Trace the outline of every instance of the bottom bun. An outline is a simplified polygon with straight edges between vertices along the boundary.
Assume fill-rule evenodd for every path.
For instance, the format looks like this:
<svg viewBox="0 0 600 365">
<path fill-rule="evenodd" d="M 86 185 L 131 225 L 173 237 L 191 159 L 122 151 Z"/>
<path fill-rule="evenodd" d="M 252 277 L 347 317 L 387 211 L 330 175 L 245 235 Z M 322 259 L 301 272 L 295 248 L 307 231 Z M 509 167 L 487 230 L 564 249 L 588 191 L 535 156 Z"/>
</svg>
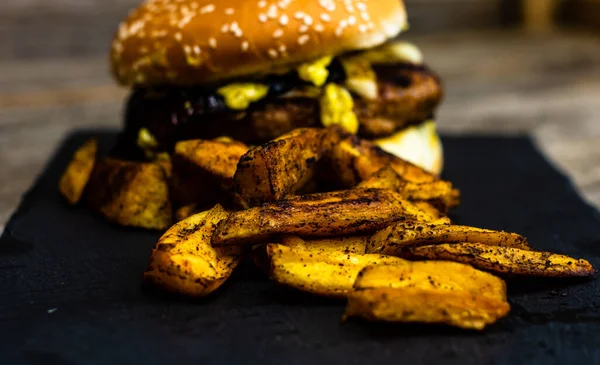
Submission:
<svg viewBox="0 0 600 365">
<path fill-rule="evenodd" d="M 374 140 L 377 145 L 386 151 L 438 175 L 441 174 L 443 167 L 443 147 L 438 134 L 437 134 L 435 121 L 431 120 L 418 125 L 409 127 L 398 132 L 388 137 Z"/>
</svg>

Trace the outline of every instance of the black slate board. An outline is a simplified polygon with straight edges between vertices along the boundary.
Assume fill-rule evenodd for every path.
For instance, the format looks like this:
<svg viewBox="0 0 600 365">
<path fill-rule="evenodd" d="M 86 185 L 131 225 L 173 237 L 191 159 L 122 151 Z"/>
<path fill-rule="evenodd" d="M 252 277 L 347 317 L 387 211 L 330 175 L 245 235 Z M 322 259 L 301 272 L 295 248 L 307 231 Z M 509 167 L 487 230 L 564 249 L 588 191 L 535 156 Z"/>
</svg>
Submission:
<svg viewBox="0 0 600 365">
<path fill-rule="evenodd" d="M 345 303 L 328 301 L 278 287 L 266 280 L 249 265 L 243 266 L 217 294 L 204 300 L 191 301 L 145 292 L 139 283 L 157 234 L 112 226 L 81 208 L 72 208 L 63 203 L 56 190 L 57 181 L 73 150 L 92 134 L 100 135 L 105 148 L 112 143 L 115 134 L 108 132 L 85 132 L 69 137 L 30 191 L 7 226 L 0 243 L 0 364 L 148 364 L 171 363 L 276 364 L 357 363 L 398 364 L 505 364 L 600 363 L 600 286 L 598 280 L 513 280 L 508 283 L 512 310 L 510 316 L 481 333 L 436 326 L 375 324 L 354 320 L 344 324 L 339 321 Z M 453 213 L 459 223 L 519 232 L 529 237 L 533 246 L 589 259 L 595 266 L 600 267 L 600 213 L 580 199 L 568 180 L 549 165 L 528 138 L 447 137 L 445 143 L 447 160 L 446 177 L 463 190 L 463 205 Z"/>
</svg>

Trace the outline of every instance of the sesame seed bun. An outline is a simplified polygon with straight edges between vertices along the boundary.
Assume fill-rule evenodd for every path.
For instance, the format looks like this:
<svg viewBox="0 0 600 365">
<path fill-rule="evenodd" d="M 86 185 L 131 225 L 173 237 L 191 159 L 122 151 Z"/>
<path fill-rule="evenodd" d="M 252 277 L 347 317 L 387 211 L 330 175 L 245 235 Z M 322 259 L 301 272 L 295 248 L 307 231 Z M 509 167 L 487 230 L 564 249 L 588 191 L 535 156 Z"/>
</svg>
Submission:
<svg viewBox="0 0 600 365">
<path fill-rule="evenodd" d="M 298 64 L 324 56 L 340 54 L 349 51 L 374 47 L 396 36 L 406 25 L 406 12 L 401 0 L 168 0 L 147 0 L 139 7 L 121 24 L 112 44 L 111 59 L 113 74 L 122 85 L 197 85 L 218 82 L 240 76 L 271 73 L 276 70 L 284 71 Z"/>
</svg>

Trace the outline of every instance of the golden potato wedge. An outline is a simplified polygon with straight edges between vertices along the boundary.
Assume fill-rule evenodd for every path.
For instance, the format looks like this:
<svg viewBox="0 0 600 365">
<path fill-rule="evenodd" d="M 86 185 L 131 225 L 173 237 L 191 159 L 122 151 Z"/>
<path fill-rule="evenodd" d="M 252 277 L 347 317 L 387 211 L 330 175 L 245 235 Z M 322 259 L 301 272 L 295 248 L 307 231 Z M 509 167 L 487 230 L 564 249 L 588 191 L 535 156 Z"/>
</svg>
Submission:
<svg viewBox="0 0 600 365">
<path fill-rule="evenodd" d="M 452 186 L 450 182 L 442 180 L 418 183 L 408 181 L 403 178 L 389 165 L 380 169 L 367 179 L 361 182 L 356 186 L 359 188 L 370 188 L 389 189 L 398 192 L 405 198 L 411 201 L 417 201 L 430 202 L 438 209 L 444 212 L 459 205 L 460 201 L 460 192 Z"/>
<path fill-rule="evenodd" d="M 92 173 L 95 163 L 98 146 L 96 138 L 90 138 L 81 147 L 77 149 L 62 176 L 59 183 L 59 191 L 70 204 L 76 204 L 80 199 Z"/>
<path fill-rule="evenodd" d="M 315 237 L 368 234 L 401 220 L 429 221 L 433 219 L 392 191 L 375 189 L 356 189 L 352 190 L 297 196 L 245 210 L 232 213 L 229 218 L 220 224 L 213 237 L 212 245 L 237 245 L 264 242 L 274 235 L 293 235 Z"/>
<path fill-rule="evenodd" d="M 354 285 L 354 289 L 379 288 L 409 288 L 445 291 L 463 291 L 500 300 L 506 301 L 506 283 L 501 279 L 489 273 L 478 270 L 468 265 L 449 261 L 415 261 L 408 262 L 404 265 L 385 265 L 367 266 L 359 274 Z"/>
<path fill-rule="evenodd" d="M 382 168 L 390 165 L 404 180 L 416 183 L 420 183 L 436 181 L 437 177 L 433 174 L 417 166 L 384 151 L 371 142 L 359 138 L 355 136 L 347 136 L 339 141 L 325 156 L 327 168 L 324 170 L 325 180 L 336 180 L 341 187 L 346 188 L 350 188 L 355 186 L 362 181 L 367 179 Z"/>
<path fill-rule="evenodd" d="M 241 159 L 237 167 L 234 178 L 234 186 L 242 206 L 247 208 L 267 202 L 279 200 L 302 189 L 314 175 L 316 164 L 321 157 L 323 140 L 327 133 L 325 129 L 308 128 L 304 129 L 297 129 L 267 143 L 256 147 L 247 152 Z"/>
<path fill-rule="evenodd" d="M 144 275 L 145 282 L 164 290 L 192 297 L 203 297 L 213 292 L 225 282 L 239 262 L 241 255 L 240 249 L 236 247 L 214 248 L 210 245 L 210 238 L 218 222 L 226 218 L 228 214 L 220 205 L 216 205 L 211 210 L 196 214 L 174 225 L 160 238 L 152 253 L 149 266 Z"/>
<path fill-rule="evenodd" d="M 281 244 L 294 249 L 303 249 L 306 251 L 317 253 L 339 253 L 364 254 L 367 242 L 370 237 L 368 236 L 351 236 L 327 238 L 322 239 L 306 240 L 296 236 L 285 236 L 281 238 Z"/>
<path fill-rule="evenodd" d="M 311 252 L 301 248 L 293 248 L 278 244 L 268 244 L 267 253 L 270 260 L 270 275 L 272 279 L 281 284 L 314 294 L 332 297 L 344 298 L 350 290 L 351 291 L 356 278 L 361 270 L 367 265 L 386 264 L 405 264 L 405 260 L 389 256 L 357 254 L 337 252 L 332 251 L 319 253 Z"/>
<path fill-rule="evenodd" d="M 233 178 L 237 168 L 238 163 L 240 159 L 249 149 L 244 143 L 228 139 L 217 139 L 213 140 L 191 140 L 178 142 L 175 146 L 173 157 L 175 168 L 184 169 L 186 173 L 200 174 L 207 178 L 211 178 L 220 184 L 226 186 L 231 186 L 233 182 Z"/>
<path fill-rule="evenodd" d="M 514 233 L 484 229 L 466 226 L 454 225 L 443 225 L 414 222 L 398 222 L 374 234 L 369 240 L 366 250 L 367 253 L 376 253 L 396 256 L 402 255 L 402 251 L 407 248 L 434 244 L 449 243 L 481 243 L 492 246 L 513 247 L 528 250 L 530 247 L 525 237 Z"/>
<path fill-rule="evenodd" d="M 427 214 L 433 217 L 437 220 L 439 220 L 446 217 L 446 214 L 440 210 L 430 203 L 425 201 L 415 201 L 413 202 L 412 202 L 415 206 L 423 211 Z M 448 217 L 447 224 L 451 224 L 451 222 L 449 218 Z"/>
<path fill-rule="evenodd" d="M 176 205 L 181 206 L 197 203 L 203 205 L 212 205 L 216 203 L 221 192 L 231 187 L 233 183 L 233 179 L 239 159 L 249 148 L 242 143 L 228 139 L 217 139 L 213 140 L 194 140 L 177 142 L 173 155 L 173 172 L 170 182 L 172 200 Z"/>
<path fill-rule="evenodd" d="M 445 324 L 466 329 L 481 330 L 490 324 L 507 315 L 510 309 L 509 304 L 505 301 L 462 291 L 448 291 L 414 288 L 375 288 L 355 290 L 349 293 L 345 317 L 360 317 L 370 320 L 396 322 L 417 322 Z"/>
<path fill-rule="evenodd" d="M 403 257 L 436 260 L 446 260 L 465 263 L 479 269 L 495 273 L 524 276 L 551 277 L 572 277 L 591 276 L 597 272 L 588 261 L 583 259 L 576 259 L 568 256 L 546 252 L 533 251 L 510 247 L 497 247 L 479 243 L 461 243 L 457 244 L 449 244 L 433 245 L 411 248 Z"/>
<path fill-rule="evenodd" d="M 143 163 L 124 161 L 109 158 L 98 161 L 93 170 L 86 193 L 86 199 L 92 209 L 98 212 L 110 221 L 125 226 L 130 226 L 150 229 L 163 230 L 170 226 L 172 219 L 172 209 L 169 194 L 166 173 L 161 165 L 154 163 Z"/>
</svg>

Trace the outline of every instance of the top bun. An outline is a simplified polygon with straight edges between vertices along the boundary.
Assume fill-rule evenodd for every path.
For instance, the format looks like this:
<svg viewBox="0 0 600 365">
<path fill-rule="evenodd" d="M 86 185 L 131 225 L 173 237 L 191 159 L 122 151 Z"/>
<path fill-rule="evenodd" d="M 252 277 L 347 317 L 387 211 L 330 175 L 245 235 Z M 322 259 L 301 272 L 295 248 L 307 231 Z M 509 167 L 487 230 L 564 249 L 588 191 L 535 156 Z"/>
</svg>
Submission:
<svg viewBox="0 0 600 365">
<path fill-rule="evenodd" d="M 406 13 L 402 0 L 148 0 L 130 14 L 128 18 L 121 24 L 112 44 L 111 59 L 113 72 L 117 80 L 123 85 L 195 85 L 211 83 L 247 75 L 272 73 L 289 69 L 295 65 L 321 57 L 377 46 L 396 36 L 407 24 Z"/>
</svg>

